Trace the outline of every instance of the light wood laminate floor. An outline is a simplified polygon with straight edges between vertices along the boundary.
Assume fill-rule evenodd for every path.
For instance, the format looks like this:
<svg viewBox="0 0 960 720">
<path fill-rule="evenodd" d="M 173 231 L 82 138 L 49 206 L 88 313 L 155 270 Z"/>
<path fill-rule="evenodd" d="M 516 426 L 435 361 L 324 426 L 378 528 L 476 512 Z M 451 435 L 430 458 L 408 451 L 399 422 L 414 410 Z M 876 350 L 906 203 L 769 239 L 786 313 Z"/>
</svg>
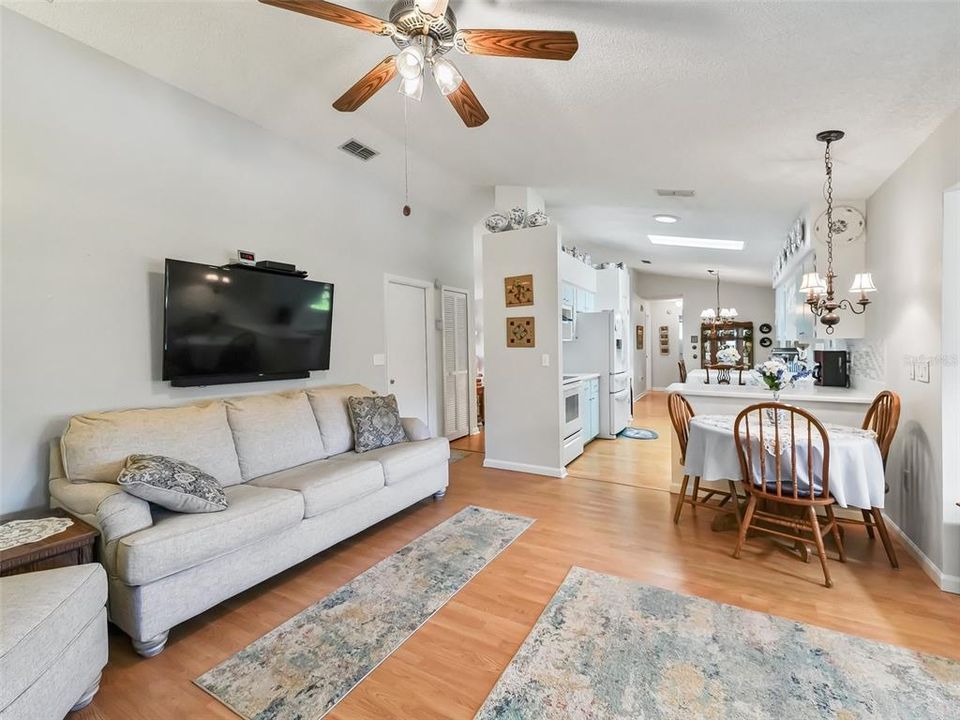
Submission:
<svg viewBox="0 0 960 720">
<path fill-rule="evenodd" d="M 74 716 L 79 720 L 150 720 L 166 718 L 235 718 L 230 711 L 193 685 L 191 680 L 469 504 L 534 517 L 534 525 L 472 581 L 334 709 L 329 718 L 347 720 L 398 718 L 451 720 L 472 718 L 573 564 L 666 588 L 960 660 L 960 597 L 940 592 L 898 543 L 902 570 L 891 570 L 879 542 L 869 541 L 860 527 L 847 530 L 848 563 L 830 562 L 836 587 L 824 588 L 817 563 L 805 564 L 783 553 L 764 537 L 749 542 L 740 561 L 731 557 L 735 534 L 710 531 L 711 512 L 687 512 L 678 527 L 671 522 L 672 496 L 667 492 L 573 476 L 561 480 L 483 468 L 480 452 L 451 465 L 451 487 L 443 502 L 426 501 L 173 629 L 168 647 L 160 656 L 147 660 L 136 657 L 123 633 L 111 629 L 111 660 L 92 706 Z M 643 475 L 641 468 L 624 467 L 621 473 Z M 605 462 L 630 464 L 635 460 L 613 458 Z"/>
</svg>

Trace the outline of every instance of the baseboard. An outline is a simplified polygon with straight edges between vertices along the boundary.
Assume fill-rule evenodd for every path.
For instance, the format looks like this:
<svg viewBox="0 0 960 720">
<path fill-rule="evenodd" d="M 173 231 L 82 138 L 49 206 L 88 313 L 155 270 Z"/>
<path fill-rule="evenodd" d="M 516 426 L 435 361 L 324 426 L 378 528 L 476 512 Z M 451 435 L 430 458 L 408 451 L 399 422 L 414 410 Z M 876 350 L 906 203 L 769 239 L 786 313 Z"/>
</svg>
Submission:
<svg viewBox="0 0 960 720">
<path fill-rule="evenodd" d="M 501 461 L 487 457 L 483 462 L 483 466 L 487 468 L 505 470 L 559 478 L 563 478 L 567 476 L 566 468 L 558 468 L 505 461 Z"/>
<path fill-rule="evenodd" d="M 917 561 L 925 572 L 941 590 L 960 595 L 960 576 L 946 574 L 938 568 L 935 564 L 916 544 L 905 532 L 884 513 L 884 519 L 888 529 L 894 531 L 906 547 L 908 551 Z"/>
</svg>

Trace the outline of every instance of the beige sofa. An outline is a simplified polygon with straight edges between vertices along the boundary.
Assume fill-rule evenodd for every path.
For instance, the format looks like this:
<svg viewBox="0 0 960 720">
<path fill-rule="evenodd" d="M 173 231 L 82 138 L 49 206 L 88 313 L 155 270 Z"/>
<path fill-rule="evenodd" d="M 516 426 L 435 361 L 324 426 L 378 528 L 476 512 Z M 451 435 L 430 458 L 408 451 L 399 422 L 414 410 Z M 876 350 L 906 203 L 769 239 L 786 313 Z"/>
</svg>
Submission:
<svg viewBox="0 0 960 720">
<path fill-rule="evenodd" d="M 373 394 L 361 385 L 346 385 L 212 401 L 179 407 L 96 413 L 72 417 L 62 438 L 51 447 L 51 502 L 100 529 L 99 555 L 109 577 L 109 618 L 131 636 L 136 651 L 147 658 L 162 651 L 171 628 L 242 591 L 429 496 L 442 497 L 448 484 L 448 440 L 434 437 L 419 419 L 402 419 L 409 442 L 360 454 L 353 453 L 353 433 L 345 403 L 348 396 Z M 124 492 L 115 482 L 126 456 L 136 453 L 165 455 L 193 464 L 220 480 L 230 504 L 223 512 L 177 515 Z"/>
<path fill-rule="evenodd" d="M 89 564 L 19 574 L 0 578 L 0 720 L 55 720 L 89 704 L 99 688 L 101 672 L 108 660 L 108 640 L 105 604 L 107 597 L 107 578 L 99 564 Z"/>
</svg>

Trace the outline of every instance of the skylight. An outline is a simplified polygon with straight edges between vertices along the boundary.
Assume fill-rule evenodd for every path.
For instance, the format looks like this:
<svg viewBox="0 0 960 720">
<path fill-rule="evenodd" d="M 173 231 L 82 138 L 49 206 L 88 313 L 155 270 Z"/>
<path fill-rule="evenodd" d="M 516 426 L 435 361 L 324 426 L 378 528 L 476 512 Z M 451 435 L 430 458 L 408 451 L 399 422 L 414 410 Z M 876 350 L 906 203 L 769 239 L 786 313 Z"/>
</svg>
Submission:
<svg viewBox="0 0 960 720">
<path fill-rule="evenodd" d="M 671 246 L 729 250 L 742 250 L 744 245 L 744 241 L 689 237 L 654 235 L 647 235 L 653 244 Z"/>
</svg>

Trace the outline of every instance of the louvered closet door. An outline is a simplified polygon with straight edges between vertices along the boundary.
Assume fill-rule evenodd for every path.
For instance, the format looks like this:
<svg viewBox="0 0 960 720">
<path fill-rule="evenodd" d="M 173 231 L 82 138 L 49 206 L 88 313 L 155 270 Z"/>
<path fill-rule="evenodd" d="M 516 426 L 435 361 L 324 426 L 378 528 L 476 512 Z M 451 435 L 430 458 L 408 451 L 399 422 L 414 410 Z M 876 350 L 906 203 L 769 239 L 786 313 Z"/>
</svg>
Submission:
<svg viewBox="0 0 960 720">
<path fill-rule="evenodd" d="M 443 377 L 444 421 L 445 435 L 452 440 L 469 434 L 469 341 L 467 329 L 468 311 L 468 300 L 466 292 L 444 288 L 442 292 L 443 342 Z"/>
</svg>

